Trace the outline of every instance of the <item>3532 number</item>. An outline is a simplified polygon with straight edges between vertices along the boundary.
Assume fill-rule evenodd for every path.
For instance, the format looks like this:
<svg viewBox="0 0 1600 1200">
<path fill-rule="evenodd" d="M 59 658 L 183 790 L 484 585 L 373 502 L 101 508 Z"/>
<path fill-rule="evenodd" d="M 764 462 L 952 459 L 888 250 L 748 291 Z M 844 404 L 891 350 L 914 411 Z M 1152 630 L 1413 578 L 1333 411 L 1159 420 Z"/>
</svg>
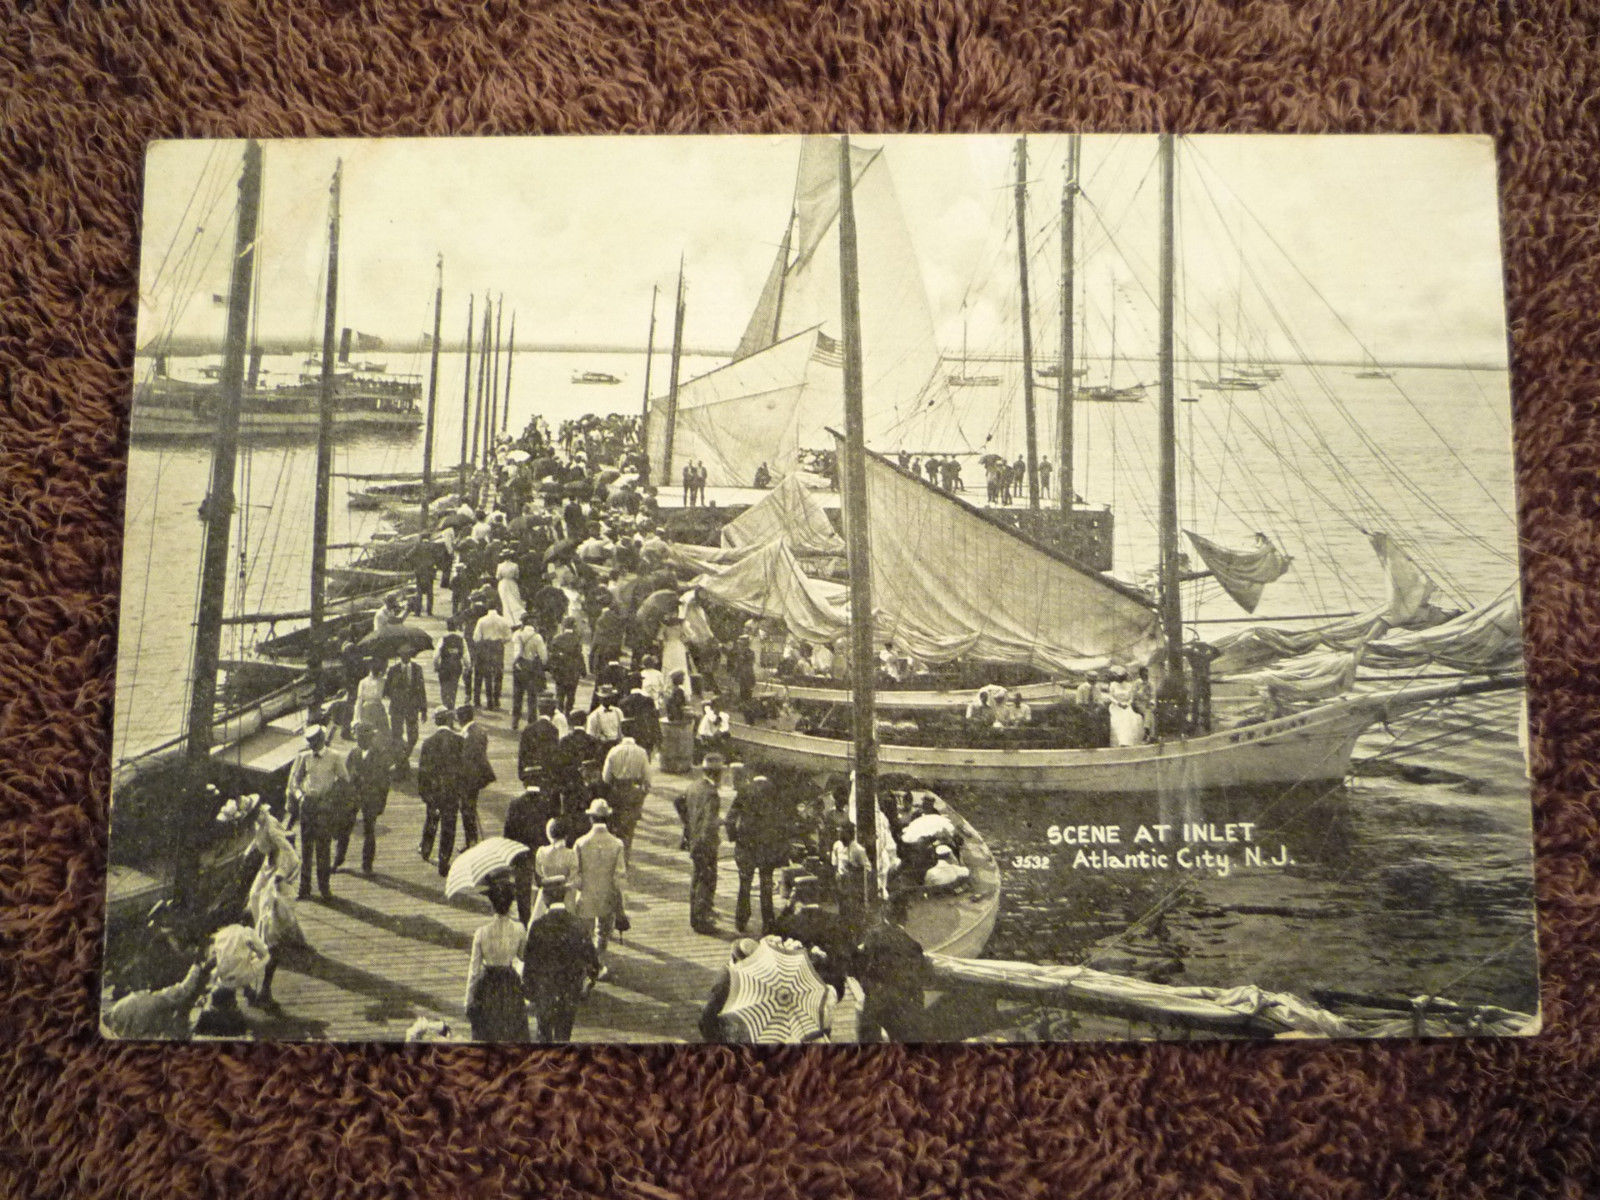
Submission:
<svg viewBox="0 0 1600 1200">
<path fill-rule="evenodd" d="M 1012 858 L 1012 868 L 1030 870 L 1041 870 L 1050 868 L 1050 857 L 1046 855 L 1017 855 Z"/>
</svg>

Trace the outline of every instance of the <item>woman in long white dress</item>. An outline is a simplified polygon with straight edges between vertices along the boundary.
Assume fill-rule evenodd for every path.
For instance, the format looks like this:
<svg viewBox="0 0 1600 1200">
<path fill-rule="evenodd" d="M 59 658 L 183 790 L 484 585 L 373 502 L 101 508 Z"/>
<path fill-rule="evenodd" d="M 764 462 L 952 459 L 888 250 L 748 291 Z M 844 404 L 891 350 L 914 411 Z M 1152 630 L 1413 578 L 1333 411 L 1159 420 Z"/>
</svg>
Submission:
<svg viewBox="0 0 1600 1200">
<path fill-rule="evenodd" d="M 300 857 L 284 828 L 262 804 L 256 810 L 256 829 L 253 846 L 262 856 L 262 863 L 249 891 L 247 907 L 255 932 L 272 956 L 263 971 L 261 984 L 254 999 L 263 1006 L 273 1004 L 271 986 L 281 951 L 288 948 L 305 947 L 308 943 L 297 917 L 295 896 L 300 867 Z"/>
<path fill-rule="evenodd" d="M 386 660 L 380 658 L 373 658 L 368 676 L 364 676 L 357 686 L 355 699 L 356 707 L 355 722 L 372 727 L 378 735 L 378 744 L 385 744 L 390 736 L 390 724 L 387 709 L 384 702 L 386 688 L 385 679 Z"/>
<path fill-rule="evenodd" d="M 1144 740 L 1144 717 L 1134 706 L 1135 687 L 1120 670 L 1107 688 L 1112 746 L 1132 746 L 1142 744 Z"/>
<path fill-rule="evenodd" d="M 507 559 L 499 564 L 497 570 L 497 589 L 503 614 L 513 625 L 520 624 L 525 608 L 520 589 L 518 564 Z"/>
</svg>

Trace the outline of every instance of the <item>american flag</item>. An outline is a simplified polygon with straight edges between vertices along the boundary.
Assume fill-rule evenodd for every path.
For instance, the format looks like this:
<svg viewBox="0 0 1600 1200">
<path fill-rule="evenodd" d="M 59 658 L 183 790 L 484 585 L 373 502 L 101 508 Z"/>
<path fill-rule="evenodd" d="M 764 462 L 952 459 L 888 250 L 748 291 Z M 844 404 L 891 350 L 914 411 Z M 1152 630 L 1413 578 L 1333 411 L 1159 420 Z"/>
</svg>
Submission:
<svg viewBox="0 0 1600 1200">
<path fill-rule="evenodd" d="M 826 365 L 843 368 L 844 363 L 842 346 L 839 341 L 819 331 L 817 334 L 816 345 L 812 356 L 813 360 Z"/>
</svg>

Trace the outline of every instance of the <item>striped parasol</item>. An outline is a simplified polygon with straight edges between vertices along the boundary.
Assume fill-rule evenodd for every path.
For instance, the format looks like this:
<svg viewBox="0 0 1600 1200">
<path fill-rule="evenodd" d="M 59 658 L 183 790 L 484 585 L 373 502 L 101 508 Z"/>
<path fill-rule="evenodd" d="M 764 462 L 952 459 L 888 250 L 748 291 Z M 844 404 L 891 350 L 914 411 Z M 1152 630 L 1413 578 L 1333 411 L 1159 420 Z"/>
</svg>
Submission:
<svg viewBox="0 0 1600 1200">
<path fill-rule="evenodd" d="M 511 870 L 513 859 L 530 852 L 528 846 L 519 841 L 503 837 L 489 837 L 475 844 L 454 860 L 448 873 L 445 889 L 446 900 L 473 890 L 495 872 Z"/>
<path fill-rule="evenodd" d="M 828 989 L 811 964 L 803 948 L 786 949 L 765 938 L 751 955 L 729 967 L 731 980 L 728 998 L 720 1014 L 734 1039 L 759 1044 L 785 1044 L 817 1040 L 825 1034 L 824 1013 Z"/>
</svg>

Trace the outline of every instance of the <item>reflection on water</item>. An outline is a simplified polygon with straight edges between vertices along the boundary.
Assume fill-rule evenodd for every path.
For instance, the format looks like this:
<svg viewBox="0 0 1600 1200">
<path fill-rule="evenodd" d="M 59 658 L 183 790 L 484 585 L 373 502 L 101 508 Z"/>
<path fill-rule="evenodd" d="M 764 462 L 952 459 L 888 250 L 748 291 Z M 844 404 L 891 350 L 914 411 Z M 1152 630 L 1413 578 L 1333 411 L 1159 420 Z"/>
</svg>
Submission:
<svg viewBox="0 0 1600 1200">
<path fill-rule="evenodd" d="M 1279 792 L 1134 799 L 962 796 L 954 801 L 988 839 L 1004 870 L 1002 913 L 986 956 L 1040 962 L 1081 963 L 1105 941 L 1135 926 L 1160 971 L 1144 971 L 1175 983 L 1223 986 L 1250 984 L 1307 995 L 1317 984 L 1393 997 L 1433 994 L 1531 1012 L 1537 1007 L 1529 810 L 1525 791 L 1384 779 Z M 1123 844 L 1076 847 L 1051 838 L 1052 825 L 1059 839 L 1064 827 L 1114 826 Z M 1126 857 L 1137 849 L 1167 855 L 1167 867 L 1121 869 L 1093 856 L 1094 851 Z M 1197 836 L 1226 837 L 1231 822 L 1233 843 L 1186 841 Z M 1151 840 L 1135 846 L 1141 825 Z"/>
</svg>

